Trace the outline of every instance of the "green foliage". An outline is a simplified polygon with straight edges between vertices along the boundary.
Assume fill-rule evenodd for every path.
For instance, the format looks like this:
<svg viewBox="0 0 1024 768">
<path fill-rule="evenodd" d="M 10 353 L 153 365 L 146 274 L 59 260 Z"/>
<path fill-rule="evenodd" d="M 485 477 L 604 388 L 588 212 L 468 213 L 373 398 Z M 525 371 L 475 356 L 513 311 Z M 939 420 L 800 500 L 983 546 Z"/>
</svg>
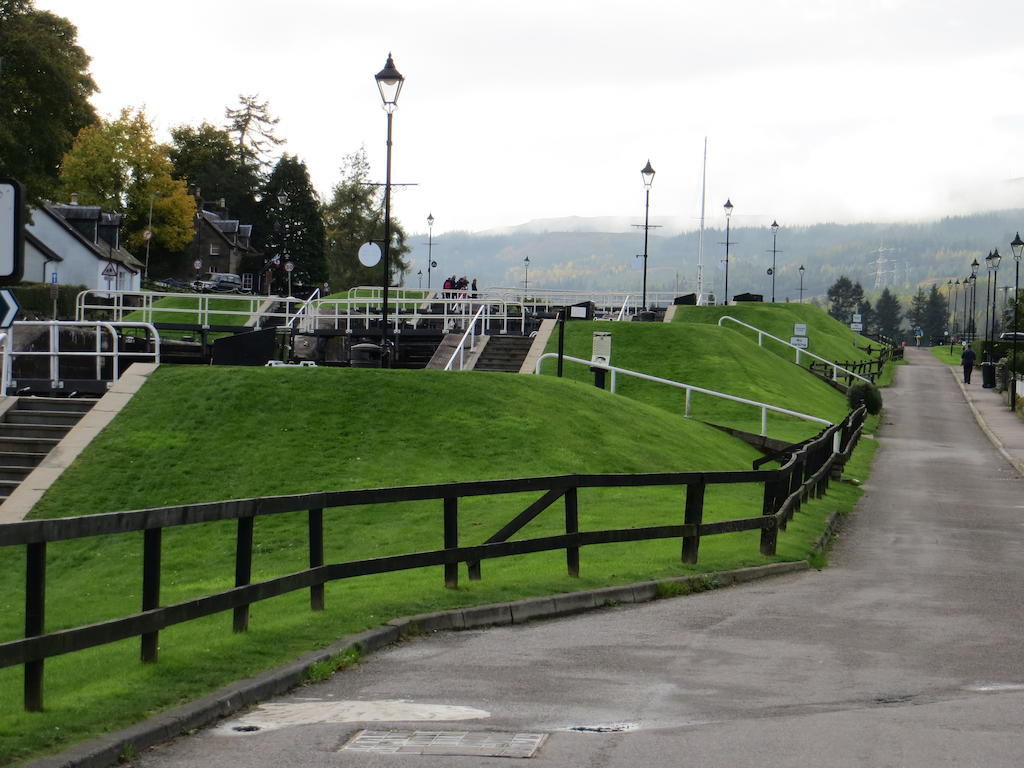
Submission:
<svg viewBox="0 0 1024 768">
<path fill-rule="evenodd" d="M 68 20 L 46 11 L 36 10 L 32 0 L 0 0 L 0 96 L 4 102 L 0 114 L 0 176 L 16 178 L 25 185 L 29 203 L 37 205 L 44 199 L 54 197 L 61 161 L 78 131 L 96 121 L 96 114 L 88 99 L 98 88 L 88 72 L 89 57 L 76 41 L 77 29 Z"/>
<path fill-rule="evenodd" d="M 229 122 L 228 130 L 236 144 L 236 156 L 240 162 L 250 166 L 265 167 L 269 165 L 268 153 L 274 148 L 286 142 L 274 135 L 274 128 L 280 120 L 271 116 L 269 110 L 269 102 L 259 102 L 257 95 L 239 95 L 239 106 L 233 109 L 228 107 L 224 112 Z"/>
<path fill-rule="evenodd" d="M 828 314 L 844 324 L 849 324 L 855 311 L 864 301 L 864 293 L 860 283 L 854 283 L 843 274 L 828 290 L 827 297 L 830 303 Z"/>
<path fill-rule="evenodd" d="M 139 249 L 145 246 L 144 233 L 149 226 L 150 209 L 152 213 L 152 243 L 170 251 L 180 250 L 192 240 L 195 204 L 183 181 L 171 177 L 172 168 L 166 147 L 156 143 L 151 125 L 143 110 L 125 108 L 115 121 L 102 120 L 81 130 L 64 158 L 61 173 L 61 186 L 64 197 L 76 192 L 81 203 L 125 214 L 124 239 L 129 249 Z"/>
<path fill-rule="evenodd" d="M 291 279 L 300 285 L 319 285 L 327 279 L 325 255 L 325 233 L 320 203 L 305 164 L 297 158 L 284 153 L 271 172 L 261 192 L 261 219 L 274 223 L 262 241 L 268 255 L 280 255 L 283 261 L 286 255 L 295 264 Z M 287 283 L 285 270 L 274 270 L 276 281 Z M 283 194 L 285 198 L 283 204 L 278 198 Z"/>
<path fill-rule="evenodd" d="M 35 283 L 23 282 L 9 287 L 21 308 L 19 319 L 51 319 L 53 315 L 53 301 L 48 283 Z M 85 286 L 62 285 L 58 286 L 57 306 L 57 319 L 73 319 L 75 314 L 75 306 L 78 293 L 85 290 Z"/>
<path fill-rule="evenodd" d="M 893 340 L 898 340 L 902 338 L 902 308 L 899 300 L 886 286 L 880 295 L 875 308 L 877 328 L 879 333 Z"/>
<path fill-rule="evenodd" d="M 847 395 L 847 402 L 851 410 L 858 408 L 862 405 L 866 407 L 868 414 L 875 415 L 881 411 L 882 405 L 882 397 L 879 389 L 872 384 L 861 381 L 856 381 L 848 388 Z"/>
<path fill-rule="evenodd" d="M 172 177 L 183 180 L 201 199 L 212 200 L 224 199 L 229 215 L 247 223 L 255 224 L 256 197 L 263 182 L 257 168 L 239 159 L 236 147 L 228 131 L 204 122 L 197 127 L 182 125 L 171 129 L 172 144 L 168 151 L 172 166 Z"/>
<path fill-rule="evenodd" d="M 939 290 L 937 285 L 933 284 L 927 292 L 920 287 L 912 299 L 910 308 L 907 314 L 907 319 L 913 328 L 920 328 L 923 333 L 924 343 L 936 344 L 943 338 L 948 322 L 948 305 L 946 299 Z"/>
<path fill-rule="evenodd" d="M 332 656 L 325 661 L 315 662 L 308 667 L 305 673 L 303 683 L 308 684 L 322 682 L 332 677 L 335 673 L 356 665 L 361 662 L 363 654 L 359 648 L 352 647 Z"/>
<path fill-rule="evenodd" d="M 380 285 L 383 280 L 383 265 L 368 268 L 361 265 L 357 257 L 359 247 L 369 241 L 381 241 L 384 235 L 383 216 L 383 191 L 381 187 L 371 185 L 370 167 L 365 148 L 344 157 L 343 178 L 333 189 L 331 199 L 324 208 L 324 222 L 326 233 L 326 254 L 329 279 L 333 290 L 340 291 L 359 285 Z M 399 223 L 392 218 L 391 231 L 398 236 L 399 245 L 390 249 L 390 266 L 391 284 L 409 268 L 403 256 L 410 250 L 405 244 L 405 234 Z"/>
</svg>

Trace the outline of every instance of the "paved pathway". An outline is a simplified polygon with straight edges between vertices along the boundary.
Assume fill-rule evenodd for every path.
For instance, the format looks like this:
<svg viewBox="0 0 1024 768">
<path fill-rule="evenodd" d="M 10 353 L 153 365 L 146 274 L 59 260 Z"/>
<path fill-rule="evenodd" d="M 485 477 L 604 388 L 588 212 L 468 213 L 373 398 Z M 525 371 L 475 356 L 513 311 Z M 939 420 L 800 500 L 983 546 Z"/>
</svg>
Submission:
<svg viewBox="0 0 1024 768">
<path fill-rule="evenodd" d="M 757 766 L 1018 766 L 1024 763 L 1024 501 L 1020 476 L 979 429 L 957 379 L 925 350 L 909 350 L 910 365 L 899 370 L 897 385 L 886 392 L 887 416 L 867 493 L 833 550 L 830 567 L 720 591 L 521 626 L 439 634 L 375 654 L 357 668 L 209 730 L 143 755 L 141 766 L 157 768 L 211 764 L 221 766 L 395 766 L 423 768 L 509 764 L 496 758 L 339 751 L 360 728 L 449 730 L 447 746 L 434 740 L 428 749 L 467 749 L 466 732 L 484 752 L 487 734 L 547 734 L 530 763 L 540 766 Z M 968 392 L 980 413 L 999 398 L 975 385 Z M 521 738 L 517 749 L 536 746 Z"/>
</svg>

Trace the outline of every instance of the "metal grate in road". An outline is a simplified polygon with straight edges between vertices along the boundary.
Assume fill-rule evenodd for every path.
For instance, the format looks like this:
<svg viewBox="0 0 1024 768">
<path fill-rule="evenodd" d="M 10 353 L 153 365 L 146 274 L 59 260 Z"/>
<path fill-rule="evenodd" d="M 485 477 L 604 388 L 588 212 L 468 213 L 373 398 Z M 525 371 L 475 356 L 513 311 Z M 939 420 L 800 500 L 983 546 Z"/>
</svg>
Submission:
<svg viewBox="0 0 1024 768">
<path fill-rule="evenodd" d="M 526 758 L 534 757 L 547 735 L 542 733 L 518 733 L 455 731 L 435 731 L 361 730 L 347 743 L 343 746 L 343 750 L 368 752 L 458 756 Z"/>
</svg>

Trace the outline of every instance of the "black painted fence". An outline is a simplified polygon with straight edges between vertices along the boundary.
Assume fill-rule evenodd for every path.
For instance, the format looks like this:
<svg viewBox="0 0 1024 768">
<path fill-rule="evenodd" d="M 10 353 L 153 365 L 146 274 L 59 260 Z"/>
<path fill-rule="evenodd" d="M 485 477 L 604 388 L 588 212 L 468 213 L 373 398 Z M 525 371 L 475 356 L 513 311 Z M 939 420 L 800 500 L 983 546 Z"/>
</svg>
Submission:
<svg viewBox="0 0 1024 768">
<path fill-rule="evenodd" d="M 43 707 L 44 659 L 140 636 L 142 662 L 156 662 L 158 632 L 172 625 L 231 610 L 234 632 L 246 631 L 251 603 L 309 588 L 311 610 L 324 609 L 324 585 L 333 580 L 442 565 L 445 587 L 457 587 L 459 563 L 467 563 L 469 579 L 481 578 L 481 560 L 564 549 L 569 576 L 579 576 L 580 548 L 596 544 L 680 538 L 682 562 L 696 564 L 701 537 L 760 529 L 760 552 L 773 556 L 778 533 L 808 497 L 824 494 L 831 476 L 837 476 L 861 434 L 865 414 L 863 407 L 810 441 L 795 446 L 780 468 L 734 472 L 573 475 L 331 492 L 236 500 L 0 525 L 0 546 L 24 546 L 26 551 L 25 638 L 0 644 L 0 667 L 24 665 L 24 708 L 33 712 Z M 141 613 L 50 633 L 45 633 L 46 546 L 51 542 L 143 531 L 142 602 Z M 443 501 L 443 549 L 339 563 L 324 564 L 324 509 L 425 500 Z M 236 519 L 235 588 L 173 605 L 160 605 L 161 547 L 164 528 Z M 685 504 L 682 524 L 580 532 L 578 488 L 685 486 Z M 309 569 L 251 584 L 254 526 L 257 517 L 306 511 L 308 515 Z M 461 498 L 541 491 L 539 498 L 482 544 L 459 546 L 458 506 Z M 703 523 L 704 492 L 710 484 L 763 483 L 763 505 L 756 517 Z M 564 504 L 565 534 L 510 541 L 510 537 L 559 500 Z"/>
</svg>

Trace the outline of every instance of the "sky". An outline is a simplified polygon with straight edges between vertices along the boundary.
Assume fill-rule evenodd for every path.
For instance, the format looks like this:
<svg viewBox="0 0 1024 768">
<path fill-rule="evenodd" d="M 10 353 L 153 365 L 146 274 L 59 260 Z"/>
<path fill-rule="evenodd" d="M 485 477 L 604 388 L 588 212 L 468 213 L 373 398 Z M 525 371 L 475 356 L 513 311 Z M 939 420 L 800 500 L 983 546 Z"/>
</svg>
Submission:
<svg viewBox="0 0 1024 768">
<path fill-rule="evenodd" d="M 723 203 L 732 200 L 732 226 L 791 226 L 824 222 L 923 220 L 984 210 L 1024 207 L 1024 44 L 1024 4 L 1016 0 L 565 0 L 288 0 L 36 0 L 36 6 L 72 20 L 100 91 L 92 101 L 103 116 L 114 117 L 124 107 L 144 107 L 162 139 L 172 125 L 225 124 L 224 111 L 246 93 L 268 101 L 286 151 L 305 161 L 318 192 L 328 198 L 346 155 L 364 146 L 378 181 L 384 181 L 387 123 L 374 78 L 391 52 L 405 82 L 393 120 L 393 182 L 416 185 L 394 189 L 392 211 L 408 231 L 425 233 L 428 213 L 435 215 L 434 234 L 452 230 L 480 231 L 562 216 L 644 218 L 645 191 L 640 171 L 649 159 L 656 173 L 650 192 L 650 219 L 691 229 L 700 223 L 703 147 L 707 138 L 706 225 L 724 227 Z"/>
</svg>

